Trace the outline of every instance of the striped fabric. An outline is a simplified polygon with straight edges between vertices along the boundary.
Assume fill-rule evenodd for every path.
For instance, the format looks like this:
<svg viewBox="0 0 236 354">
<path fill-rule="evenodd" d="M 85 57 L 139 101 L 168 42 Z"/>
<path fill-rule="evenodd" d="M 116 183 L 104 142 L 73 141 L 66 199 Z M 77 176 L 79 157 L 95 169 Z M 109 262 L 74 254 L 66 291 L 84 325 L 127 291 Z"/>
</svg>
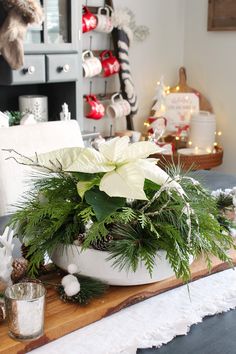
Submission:
<svg viewBox="0 0 236 354">
<path fill-rule="evenodd" d="M 129 57 L 129 38 L 125 31 L 122 29 L 116 28 L 115 31 L 117 47 L 117 54 L 121 67 L 120 73 L 122 89 L 123 93 L 127 96 L 123 98 L 127 99 L 131 106 L 131 114 L 129 115 L 133 116 L 137 113 L 138 109 L 138 103 L 134 85 L 132 77 L 131 72 Z"/>
</svg>

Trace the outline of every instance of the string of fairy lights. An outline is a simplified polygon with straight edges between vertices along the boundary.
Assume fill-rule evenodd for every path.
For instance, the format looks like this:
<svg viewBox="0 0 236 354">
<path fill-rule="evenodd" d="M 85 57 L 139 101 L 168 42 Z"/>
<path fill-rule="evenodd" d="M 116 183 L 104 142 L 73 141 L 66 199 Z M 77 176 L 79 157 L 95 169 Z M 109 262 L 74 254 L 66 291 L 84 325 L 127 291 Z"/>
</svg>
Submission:
<svg viewBox="0 0 236 354">
<path fill-rule="evenodd" d="M 163 117 L 168 118 L 168 107 L 166 107 L 166 99 L 168 95 L 175 93 L 185 93 L 181 91 L 180 86 L 178 85 L 174 87 L 166 86 L 164 84 L 163 77 L 161 80 L 157 82 L 156 94 L 154 98 L 154 101 L 151 112 L 151 116 L 143 123 L 148 132 L 149 137 L 152 134 L 150 129 L 152 126 L 152 122 L 149 121 L 153 118 L 156 119 Z M 208 147 L 204 150 L 204 153 L 215 153 L 220 146 L 218 140 L 222 135 L 222 131 L 218 130 L 215 133 L 215 141 L 212 148 Z M 193 146 L 193 142 L 191 140 L 189 136 L 187 136 L 187 141 L 186 145 L 189 150 L 192 149 L 194 154 L 203 153 L 203 150 L 197 146 Z M 173 135 L 177 143 L 181 139 L 181 135 L 177 130 L 175 131 L 169 131 L 164 134 L 162 138 L 166 135 Z M 200 94 L 197 90 L 193 92 L 186 92 L 186 94 L 184 97 L 185 101 L 190 103 L 190 99 L 189 94 L 194 94 L 200 98 Z M 189 124 L 194 113 L 196 113 L 191 105 L 187 113 L 189 116 Z M 187 134 L 185 131 L 185 138 Z M 181 132 L 181 128 L 179 131 Z"/>
</svg>

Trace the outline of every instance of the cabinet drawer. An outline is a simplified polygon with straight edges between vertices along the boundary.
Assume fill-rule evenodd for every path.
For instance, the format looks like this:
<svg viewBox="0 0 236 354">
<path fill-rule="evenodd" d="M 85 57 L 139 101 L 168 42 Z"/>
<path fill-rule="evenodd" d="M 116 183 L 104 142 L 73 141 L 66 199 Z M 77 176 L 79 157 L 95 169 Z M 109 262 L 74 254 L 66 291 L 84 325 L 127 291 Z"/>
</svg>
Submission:
<svg viewBox="0 0 236 354">
<path fill-rule="evenodd" d="M 25 55 L 24 66 L 20 69 L 16 71 L 12 71 L 12 82 L 13 84 L 42 83 L 46 81 L 45 66 L 45 59 L 44 55 Z"/>
<path fill-rule="evenodd" d="M 48 55 L 46 56 L 47 68 L 47 81 L 50 82 L 74 81 L 78 79 L 79 58 L 77 54 L 57 54 L 53 55 Z"/>
</svg>

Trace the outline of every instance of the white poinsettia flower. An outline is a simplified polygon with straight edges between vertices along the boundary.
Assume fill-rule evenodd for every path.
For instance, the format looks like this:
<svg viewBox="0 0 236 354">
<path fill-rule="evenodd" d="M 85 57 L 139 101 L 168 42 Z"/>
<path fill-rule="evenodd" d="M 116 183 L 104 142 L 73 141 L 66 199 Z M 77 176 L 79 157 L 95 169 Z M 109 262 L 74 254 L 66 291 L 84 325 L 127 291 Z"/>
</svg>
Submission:
<svg viewBox="0 0 236 354">
<path fill-rule="evenodd" d="M 147 200 L 144 190 L 144 183 L 146 178 L 157 184 L 162 185 L 167 182 L 168 187 L 177 189 L 183 195 L 183 191 L 178 183 L 170 178 L 169 175 L 156 165 L 156 159 L 148 158 L 151 154 L 160 153 L 162 149 L 152 142 L 145 141 L 129 144 L 129 138 L 125 136 L 116 138 L 99 145 L 99 151 L 92 148 L 67 148 L 58 150 L 43 154 L 37 156 L 37 163 L 55 171 L 60 170 L 71 172 L 80 172 L 92 174 L 95 173 L 105 173 L 100 181 L 96 180 L 84 181 L 79 182 L 77 186 L 78 192 L 82 198 L 84 193 L 94 185 L 99 185 L 99 189 L 112 197 L 122 197 L 132 199 Z"/>
<path fill-rule="evenodd" d="M 112 197 L 122 197 L 143 200 L 147 199 L 144 190 L 144 182 L 146 178 L 158 184 L 162 185 L 170 178 L 168 174 L 155 164 L 157 160 L 153 159 L 145 159 L 152 154 L 160 152 L 161 150 L 158 146 L 151 142 L 138 142 L 133 144 L 129 144 L 129 137 L 121 137 L 115 138 L 99 146 L 99 151 L 91 149 L 84 149 L 77 158 L 66 170 L 72 172 L 78 172 L 93 173 L 106 172 L 100 182 L 99 189 Z M 180 186 L 176 182 L 172 181 L 174 187 Z"/>
</svg>

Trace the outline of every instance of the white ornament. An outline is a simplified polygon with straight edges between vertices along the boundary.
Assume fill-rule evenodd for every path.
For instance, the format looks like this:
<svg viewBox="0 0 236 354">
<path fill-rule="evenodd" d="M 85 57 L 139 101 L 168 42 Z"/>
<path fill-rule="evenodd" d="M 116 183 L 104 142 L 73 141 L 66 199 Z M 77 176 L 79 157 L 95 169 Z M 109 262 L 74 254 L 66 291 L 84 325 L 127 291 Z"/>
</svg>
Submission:
<svg viewBox="0 0 236 354">
<path fill-rule="evenodd" d="M 226 195 L 230 195 L 232 193 L 232 189 L 225 189 L 225 191 L 224 191 Z"/>
<path fill-rule="evenodd" d="M 76 277 L 74 275 L 70 274 L 69 274 L 65 276 L 64 276 L 61 281 L 61 283 L 63 286 L 64 287 L 65 287 L 70 284 L 74 282 L 77 282 L 78 281 Z"/>
<path fill-rule="evenodd" d="M 80 284 L 77 279 L 77 282 L 73 282 L 66 285 L 64 289 L 67 296 L 73 296 L 79 293 L 80 289 Z"/>
<path fill-rule="evenodd" d="M 230 233 L 233 238 L 236 238 L 236 229 L 234 228 L 230 228 Z"/>
<path fill-rule="evenodd" d="M 235 208 L 236 206 L 236 196 L 234 194 L 233 199 L 233 204 Z"/>
<path fill-rule="evenodd" d="M 66 104 L 65 102 L 62 106 L 62 112 L 60 112 L 60 120 L 70 120 L 71 118 L 71 113 L 69 111 L 67 102 Z"/>
<path fill-rule="evenodd" d="M 9 284 L 11 281 L 12 264 L 13 260 L 12 252 L 14 247 L 12 240 L 13 240 L 13 231 L 10 231 L 9 227 L 6 227 L 2 236 L 0 236 L 0 280 L 1 280 Z"/>
<path fill-rule="evenodd" d="M 37 124 L 37 122 L 35 118 L 34 114 L 30 113 L 25 113 L 27 114 L 24 114 L 20 122 L 20 125 L 30 125 Z"/>
<path fill-rule="evenodd" d="M 152 107 L 152 109 L 155 113 L 152 115 L 155 117 L 162 117 L 166 110 L 166 88 L 164 84 L 164 77 L 162 76 L 160 80 L 157 84 L 156 91 L 154 98 L 155 103 L 154 104 Z"/>
<path fill-rule="evenodd" d="M 68 272 L 69 273 L 71 274 L 78 273 L 78 266 L 75 264 L 71 264 L 69 265 L 68 266 L 68 270 L 67 268 Z"/>
</svg>

